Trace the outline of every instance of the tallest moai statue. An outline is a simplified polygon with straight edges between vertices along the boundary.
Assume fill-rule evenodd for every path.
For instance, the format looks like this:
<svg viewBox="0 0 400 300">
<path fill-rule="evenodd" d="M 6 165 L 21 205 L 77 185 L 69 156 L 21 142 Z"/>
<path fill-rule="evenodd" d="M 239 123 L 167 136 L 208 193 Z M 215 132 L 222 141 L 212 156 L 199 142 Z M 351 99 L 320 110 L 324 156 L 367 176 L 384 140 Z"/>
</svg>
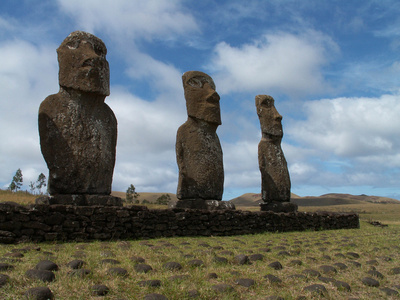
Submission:
<svg viewBox="0 0 400 300">
<path fill-rule="evenodd" d="M 258 146 L 258 153 L 259 167 L 261 172 L 262 184 L 262 198 L 261 211 L 271 210 L 277 212 L 297 211 L 297 205 L 290 202 L 290 197 L 291 183 L 286 161 L 281 146 L 281 142 L 283 135 L 282 122 L 281 124 L 282 117 L 275 108 L 274 104 L 274 100 L 271 96 L 265 95 L 257 95 L 255 99 L 257 111 L 261 126 L 262 136 Z"/>
<path fill-rule="evenodd" d="M 106 57 L 107 50 L 105 44 L 98 38 L 91 34 L 79 31 L 75 31 L 66 38 L 57 50 L 59 66 L 59 81 L 60 89 L 58 93 L 47 97 L 41 104 L 39 110 L 39 129 L 41 149 L 43 155 L 49 169 L 48 191 L 52 197 L 59 200 L 55 203 L 72 204 L 111 204 L 113 197 L 100 197 L 99 195 L 110 195 L 115 159 L 117 135 L 117 121 L 114 114 L 108 105 L 104 103 L 106 96 L 110 95 L 109 84 L 109 67 Z M 98 195 L 95 201 L 91 195 Z"/>
</svg>

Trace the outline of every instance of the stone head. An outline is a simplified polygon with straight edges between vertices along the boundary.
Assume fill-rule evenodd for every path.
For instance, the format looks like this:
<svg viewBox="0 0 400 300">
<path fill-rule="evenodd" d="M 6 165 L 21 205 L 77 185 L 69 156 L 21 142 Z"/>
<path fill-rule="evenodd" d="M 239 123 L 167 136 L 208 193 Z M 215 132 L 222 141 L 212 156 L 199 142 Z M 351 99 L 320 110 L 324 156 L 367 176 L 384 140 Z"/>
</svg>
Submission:
<svg viewBox="0 0 400 300">
<path fill-rule="evenodd" d="M 258 116 L 260 121 L 261 129 L 262 133 L 272 136 L 278 137 L 282 137 L 283 135 L 282 122 L 281 124 L 282 117 L 275 108 L 274 104 L 274 100 L 271 96 L 265 95 L 257 95 L 255 98 L 256 107 Z"/>
<path fill-rule="evenodd" d="M 59 65 L 59 82 L 60 86 L 82 91 L 87 92 L 91 92 L 106 96 L 110 95 L 109 82 L 109 65 L 106 59 L 107 49 L 103 41 L 92 34 L 80 31 L 75 31 L 70 34 L 61 44 L 57 50 Z"/>
<path fill-rule="evenodd" d="M 200 71 L 189 71 L 184 73 L 182 77 L 184 92 L 186 103 L 188 116 L 203 120 L 209 123 L 221 125 L 220 107 L 219 102 L 220 98 L 218 94 L 215 90 L 215 86 L 214 82 L 210 76 Z"/>
</svg>

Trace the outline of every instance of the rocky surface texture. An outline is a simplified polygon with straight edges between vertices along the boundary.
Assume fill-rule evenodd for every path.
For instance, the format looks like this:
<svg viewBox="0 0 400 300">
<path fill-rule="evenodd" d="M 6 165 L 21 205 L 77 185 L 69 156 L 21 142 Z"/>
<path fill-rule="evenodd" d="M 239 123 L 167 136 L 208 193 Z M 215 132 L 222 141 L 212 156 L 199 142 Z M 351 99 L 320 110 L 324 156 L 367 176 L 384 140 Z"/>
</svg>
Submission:
<svg viewBox="0 0 400 300">
<path fill-rule="evenodd" d="M 290 203 L 290 195 L 291 183 L 286 160 L 281 147 L 281 142 L 283 135 L 283 131 L 281 122 L 282 118 L 274 106 L 274 100 L 271 96 L 265 95 L 257 95 L 255 100 L 257 111 L 261 126 L 262 136 L 258 146 L 258 154 L 259 166 L 261 174 L 262 184 L 261 188 L 262 192 L 262 200 L 267 204 L 276 203 L 273 205 L 267 205 L 261 206 L 261 210 L 266 210 L 280 211 L 284 212 L 297 210 L 297 206 Z"/>
<path fill-rule="evenodd" d="M 197 200 L 222 200 L 224 178 L 223 159 L 223 155 L 219 139 L 216 133 L 217 128 L 221 123 L 219 102 L 220 98 L 218 94 L 215 90 L 215 85 L 211 77 L 204 73 L 197 71 L 190 71 L 185 73 L 182 77 L 188 116 L 188 120 L 178 129 L 176 143 L 176 154 L 179 171 L 178 187 L 177 189 L 178 207 L 199 208 L 190 206 L 193 204 L 199 205 Z"/>
<path fill-rule="evenodd" d="M 161 210 L 149 209 L 144 206 L 128 206 L 124 207 L 108 206 L 39 205 L 32 205 L 28 207 L 10 203 L 0 203 L 0 243 L 14 243 L 24 241 L 79 240 L 77 241 L 89 240 L 132 239 L 177 236 L 218 236 L 251 234 L 264 232 L 338 229 L 359 228 L 359 219 L 357 214 L 321 213 L 306 213 L 302 212 L 292 213 L 254 212 L 230 210 L 219 210 L 215 211 L 182 209 L 169 209 Z"/>
<path fill-rule="evenodd" d="M 72 33 L 65 39 L 57 50 L 60 69 L 59 74 L 60 91 L 56 94 L 48 96 L 41 104 L 39 110 L 39 129 L 41 150 L 49 170 L 48 190 L 51 195 L 80 195 L 84 194 L 97 195 L 109 195 L 111 191 L 111 186 L 115 161 L 117 134 L 117 121 L 112 111 L 104 102 L 105 98 L 109 93 L 109 67 L 106 58 L 106 47 L 100 39 L 88 33 L 78 31 Z"/>
</svg>

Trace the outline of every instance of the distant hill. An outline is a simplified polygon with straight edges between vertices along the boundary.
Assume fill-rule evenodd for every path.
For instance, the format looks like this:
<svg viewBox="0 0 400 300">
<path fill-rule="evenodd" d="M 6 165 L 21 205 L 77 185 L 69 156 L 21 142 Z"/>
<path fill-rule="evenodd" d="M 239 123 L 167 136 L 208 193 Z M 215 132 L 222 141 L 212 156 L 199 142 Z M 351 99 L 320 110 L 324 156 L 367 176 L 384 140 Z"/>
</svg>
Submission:
<svg viewBox="0 0 400 300">
<path fill-rule="evenodd" d="M 387 203 L 400 204 L 400 201 L 394 199 L 376 196 L 358 195 L 331 193 L 332 194 L 327 194 L 316 197 L 312 196 L 301 197 L 295 194 L 291 194 L 291 202 L 295 203 L 300 206 L 326 206 L 333 205 L 356 204 L 362 204 L 366 202 L 373 203 Z M 261 202 L 261 194 L 247 193 L 231 200 L 235 205 L 240 206 L 258 206 L 259 202 Z"/>
<path fill-rule="evenodd" d="M 327 206 L 334 205 L 357 204 L 362 204 L 366 202 L 371 203 L 385 203 L 400 204 L 400 201 L 394 199 L 376 196 L 343 194 L 335 193 L 326 194 L 319 196 L 311 196 L 301 197 L 292 193 L 291 196 L 291 202 L 295 203 L 300 206 Z M 233 203 L 237 206 L 258 206 L 261 201 L 261 194 L 251 193 L 247 193 L 228 201 Z M 175 194 L 171 193 L 160 193 L 140 192 L 138 199 L 141 204 L 145 200 L 151 203 L 155 203 L 158 198 L 163 195 L 166 194 L 170 195 L 172 202 L 176 202 L 177 198 Z M 125 199 L 126 193 L 124 192 L 112 192 L 112 195 Z"/>
</svg>

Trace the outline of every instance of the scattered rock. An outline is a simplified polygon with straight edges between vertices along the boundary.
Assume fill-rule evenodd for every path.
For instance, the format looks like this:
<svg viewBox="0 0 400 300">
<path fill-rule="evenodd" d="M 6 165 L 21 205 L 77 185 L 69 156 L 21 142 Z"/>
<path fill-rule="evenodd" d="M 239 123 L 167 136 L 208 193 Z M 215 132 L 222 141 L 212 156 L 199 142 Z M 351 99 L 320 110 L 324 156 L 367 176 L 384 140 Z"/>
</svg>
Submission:
<svg viewBox="0 0 400 300">
<path fill-rule="evenodd" d="M 71 268 L 72 269 L 78 269 L 82 268 L 85 264 L 86 263 L 82 260 L 75 259 L 77 260 L 73 260 L 68 263 L 67 262 L 67 266 Z"/>
<path fill-rule="evenodd" d="M 400 274 L 400 267 L 395 267 L 397 268 L 392 268 L 389 272 L 389 274 L 394 275 Z"/>
<path fill-rule="evenodd" d="M 10 278 L 9 276 L 4 274 L 0 274 L 0 287 L 4 286 L 8 281 L 9 283 Z"/>
<path fill-rule="evenodd" d="M 372 265 L 379 265 L 378 261 L 376 260 L 369 260 L 365 262 L 367 263 L 365 264 Z"/>
<path fill-rule="evenodd" d="M 109 288 L 107 286 L 99 284 L 92 286 L 90 289 L 92 295 L 97 296 L 104 296 L 109 293 Z"/>
<path fill-rule="evenodd" d="M 191 267 L 200 267 L 204 265 L 204 262 L 203 261 L 198 259 L 196 259 L 188 261 L 188 265 Z"/>
<path fill-rule="evenodd" d="M 25 255 L 20 252 L 12 252 L 4 254 L 5 257 L 19 258 L 23 258 L 24 256 Z"/>
<path fill-rule="evenodd" d="M 108 269 L 107 273 L 111 275 L 115 275 L 119 276 L 124 277 L 128 276 L 128 271 L 126 269 L 118 267 L 116 267 Z"/>
<path fill-rule="evenodd" d="M 191 277 L 188 275 L 175 275 L 170 277 L 169 276 L 169 280 L 174 281 L 180 281 L 185 280 Z"/>
<path fill-rule="evenodd" d="M 289 263 L 290 266 L 301 266 L 303 264 L 301 260 L 291 260 Z"/>
<path fill-rule="evenodd" d="M 244 278 L 240 278 L 236 280 L 235 279 L 235 284 L 246 287 L 250 287 L 254 285 L 255 283 L 256 282 L 252 279 Z"/>
<path fill-rule="evenodd" d="M 348 268 L 347 265 L 346 265 L 343 263 L 334 263 L 333 265 L 339 269 L 342 270 L 344 270 Z"/>
<path fill-rule="evenodd" d="M 241 254 L 236 256 L 235 256 L 233 260 L 235 264 L 240 265 L 249 264 L 249 260 L 248 256 Z"/>
<path fill-rule="evenodd" d="M 265 299 L 268 300 L 284 300 L 284 298 L 281 298 L 283 297 L 272 295 L 274 296 L 269 296 Z"/>
<path fill-rule="evenodd" d="M 261 254 L 253 254 L 249 256 L 249 260 L 253 262 L 256 261 L 262 261 L 264 258 L 265 257 Z"/>
<path fill-rule="evenodd" d="M 264 276 L 265 279 L 271 283 L 280 283 L 283 281 L 280 278 L 271 274 L 268 274 Z"/>
<path fill-rule="evenodd" d="M 38 262 L 36 266 L 35 265 L 35 269 L 40 270 L 57 271 L 58 271 L 59 268 L 58 265 L 53 262 L 49 260 L 43 260 L 39 262 Z"/>
<path fill-rule="evenodd" d="M 141 257 L 136 256 L 132 256 L 131 258 L 130 256 L 130 260 L 135 263 L 144 263 L 145 261 L 145 259 Z"/>
<path fill-rule="evenodd" d="M 92 272 L 88 269 L 74 269 L 68 273 L 71 276 L 75 276 L 83 278 L 84 277 L 87 275 L 88 275 Z"/>
<path fill-rule="evenodd" d="M 258 251 L 268 253 L 266 252 L 271 252 L 271 249 L 269 248 L 259 248 Z"/>
<path fill-rule="evenodd" d="M 228 263 L 228 259 L 224 257 L 215 256 L 213 259 L 214 262 L 224 264 Z"/>
<path fill-rule="evenodd" d="M 284 251 L 280 251 L 276 254 L 279 256 L 290 256 L 290 253 L 288 251 L 282 250 Z"/>
<path fill-rule="evenodd" d="M 168 262 L 163 265 L 164 270 L 165 269 L 170 270 L 172 271 L 173 270 L 180 270 L 182 269 L 182 265 L 180 263 L 176 262 Z"/>
<path fill-rule="evenodd" d="M 54 299 L 54 296 L 51 290 L 47 287 L 34 287 L 36 288 L 31 288 L 23 295 L 26 297 L 33 300 L 50 300 Z"/>
<path fill-rule="evenodd" d="M 268 266 L 276 270 L 281 270 L 283 268 L 280 262 L 279 261 L 275 261 L 275 262 L 270 263 Z"/>
<path fill-rule="evenodd" d="M 139 273 L 146 273 L 152 270 L 153 270 L 151 266 L 146 264 L 137 264 L 134 266 L 134 270 Z"/>
<path fill-rule="evenodd" d="M 361 267 L 362 266 L 361 263 L 357 262 L 358 261 L 349 260 L 348 263 L 349 263 L 356 267 Z"/>
<path fill-rule="evenodd" d="M 41 270 L 31 269 L 27 271 L 26 270 L 25 274 L 28 278 L 37 279 L 41 280 L 45 282 L 51 282 L 55 280 L 55 276 L 53 272 L 51 271 L 45 270 Z"/>
<path fill-rule="evenodd" d="M 218 253 L 221 255 L 230 255 L 231 256 L 235 254 L 231 251 L 229 250 L 225 250 Z"/>
<path fill-rule="evenodd" d="M 303 291 L 307 291 L 313 293 L 321 295 L 323 295 L 327 294 L 327 291 L 324 285 L 318 284 L 313 284 L 309 286 L 306 286 L 303 290 Z"/>
<path fill-rule="evenodd" d="M 187 292 L 187 296 L 190 298 L 196 298 L 200 296 L 199 292 L 196 290 L 190 290 Z"/>
<path fill-rule="evenodd" d="M 383 279 L 384 278 L 383 274 L 378 271 L 374 270 L 369 270 L 367 273 L 372 276 L 374 276 L 380 279 Z"/>
<path fill-rule="evenodd" d="M 333 284 L 335 286 L 340 290 L 345 290 L 350 292 L 351 290 L 351 288 L 349 284 L 345 282 L 341 281 L 334 281 Z"/>
<path fill-rule="evenodd" d="M 312 269 L 306 269 L 302 271 L 302 274 L 307 275 L 305 276 L 319 277 L 322 275 L 317 271 Z"/>
<path fill-rule="evenodd" d="M 10 270 L 14 269 L 14 266 L 10 264 L 6 263 L 0 263 L 0 271 L 3 271 Z"/>
<path fill-rule="evenodd" d="M 324 274 L 328 274 L 332 275 L 337 273 L 337 269 L 332 266 L 328 265 L 321 265 L 320 267 L 319 265 L 319 270 Z"/>
<path fill-rule="evenodd" d="M 387 287 L 386 287 L 379 289 L 383 292 L 388 296 L 399 296 L 399 293 L 395 290 L 391 289 Z"/>
<path fill-rule="evenodd" d="M 207 276 L 208 279 L 214 279 L 218 278 L 218 275 L 215 273 L 208 273 Z"/>
<path fill-rule="evenodd" d="M 355 259 L 360 258 L 360 255 L 358 253 L 352 252 L 347 252 L 346 255 L 350 258 L 357 258 Z"/>
<path fill-rule="evenodd" d="M 318 277 L 319 280 L 325 283 L 332 283 L 336 281 L 335 279 L 327 277 L 319 276 L 321 277 Z"/>
<path fill-rule="evenodd" d="M 157 287 L 161 286 L 161 281 L 159 280 L 143 280 L 145 281 L 141 281 L 138 283 L 140 286 L 144 286 Z"/>
<path fill-rule="evenodd" d="M 331 260 L 333 259 L 328 255 L 324 255 L 323 254 L 322 259 L 330 261 Z"/>
<path fill-rule="evenodd" d="M 378 281 L 372 278 L 369 277 L 365 277 L 361 279 L 362 283 L 368 286 L 375 287 L 379 287 L 380 285 Z"/>
</svg>

